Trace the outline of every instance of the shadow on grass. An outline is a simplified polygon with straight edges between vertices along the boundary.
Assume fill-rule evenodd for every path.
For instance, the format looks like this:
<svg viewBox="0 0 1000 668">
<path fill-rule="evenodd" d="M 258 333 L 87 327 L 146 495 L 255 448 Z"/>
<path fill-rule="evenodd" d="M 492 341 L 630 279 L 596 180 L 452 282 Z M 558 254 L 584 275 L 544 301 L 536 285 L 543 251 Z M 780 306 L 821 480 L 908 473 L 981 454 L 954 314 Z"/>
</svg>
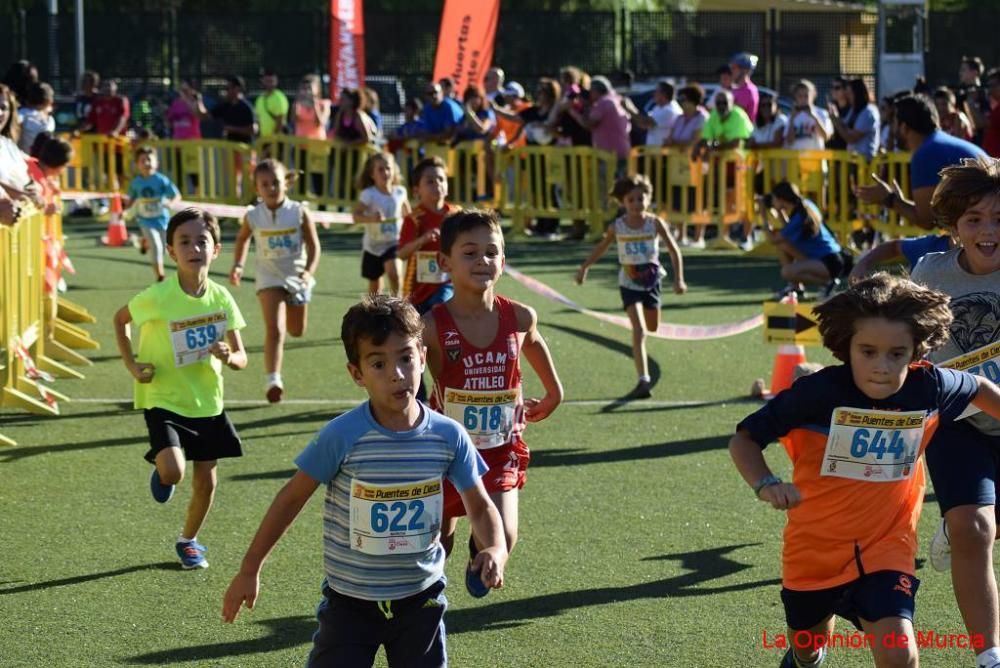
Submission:
<svg viewBox="0 0 1000 668">
<path fill-rule="evenodd" d="M 545 329 L 555 329 L 577 337 L 606 349 L 625 355 L 631 362 L 632 354 L 631 344 L 626 344 L 619 341 L 577 328 L 553 323 L 546 323 Z M 661 376 L 661 368 L 655 359 L 649 356 L 648 360 L 651 382 L 654 387 Z M 629 391 L 633 388 L 625 388 Z"/>
<path fill-rule="evenodd" d="M 111 446 L 127 446 L 148 443 L 148 437 L 144 434 L 139 436 L 116 438 L 109 438 L 90 441 L 76 441 L 62 444 L 38 446 L 24 446 L 0 450 L 0 463 L 8 463 L 30 457 L 51 453 L 73 452 Z"/>
<path fill-rule="evenodd" d="M 303 646 L 303 663 L 308 652 L 308 644 L 317 627 L 316 618 L 308 616 L 290 616 L 260 621 L 256 623 L 268 629 L 269 633 L 263 637 L 251 640 L 216 643 L 160 651 L 124 658 L 123 663 L 130 665 L 168 665 L 192 661 L 204 666 L 206 661 L 217 660 L 229 657 L 252 655 Z M 219 665 L 213 661 L 211 665 Z"/>
<path fill-rule="evenodd" d="M 446 613 L 446 626 L 450 634 L 505 628 L 525 623 L 529 620 L 557 616 L 573 609 L 617 603 L 633 600 L 704 596 L 751 590 L 781 584 L 778 578 L 710 587 L 700 586 L 710 581 L 731 576 L 753 567 L 736 561 L 727 556 L 734 551 L 759 544 L 741 544 L 683 553 L 678 553 L 646 558 L 642 561 L 670 560 L 679 562 L 680 567 L 693 572 L 664 579 L 624 587 L 618 586 L 570 591 L 496 603 L 476 608 L 462 609 Z"/>
<path fill-rule="evenodd" d="M 543 449 L 533 450 L 531 454 L 531 467 L 559 467 L 657 459 L 725 449 L 728 447 L 729 435 L 684 440 L 612 450 L 593 451 L 581 448 L 567 449 Z"/>
<path fill-rule="evenodd" d="M 271 471 L 256 473 L 241 474 L 229 477 L 228 479 L 234 481 L 249 481 L 272 480 L 286 480 L 292 477 L 295 473 L 297 469 L 286 469 Z"/>
<path fill-rule="evenodd" d="M 13 583 L 0 582 L 0 596 L 12 594 L 16 594 L 84 583 L 149 570 L 182 571 L 180 562 L 160 562 L 156 563 L 137 565 L 114 570 L 24 585 L 6 588 L 6 585 Z"/>
</svg>

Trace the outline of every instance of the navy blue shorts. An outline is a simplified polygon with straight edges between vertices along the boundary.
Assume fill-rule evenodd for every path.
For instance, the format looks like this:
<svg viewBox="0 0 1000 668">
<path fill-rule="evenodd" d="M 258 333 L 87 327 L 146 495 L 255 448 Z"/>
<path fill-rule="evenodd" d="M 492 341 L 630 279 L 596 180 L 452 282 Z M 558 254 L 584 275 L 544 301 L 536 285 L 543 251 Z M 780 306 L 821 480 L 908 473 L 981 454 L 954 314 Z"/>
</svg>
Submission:
<svg viewBox="0 0 1000 668">
<path fill-rule="evenodd" d="M 196 418 L 186 417 L 162 408 L 150 408 L 143 411 L 150 439 L 149 449 L 144 458 L 151 463 L 155 463 L 155 458 L 161 450 L 171 447 L 182 448 L 188 461 L 213 461 L 218 459 L 242 456 L 241 440 L 228 416 L 224 411 L 217 416 Z"/>
<path fill-rule="evenodd" d="M 925 452 L 926 461 L 941 514 L 955 507 L 965 505 L 996 505 L 996 483 L 1000 469 L 1000 437 L 985 434 L 964 421 L 942 424 L 935 433 Z"/>
<path fill-rule="evenodd" d="M 424 301 L 413 305 L 421 316 L 430 311 L 435 305 L 449 301 L 454 294 L 453 285 L 449 282 L 441 285 L 429 298 Z"/>
<path fill-rule="evenodd" d="M 798 631 L 812 628 L 833 614 L 846 619 L 862 630 L 860 619 L 874 622 L 887 617 L 900 617 L 912 621 L 915 609 L 915 595 L 920 583 L 915 576 L 896 571 L 877 571 L 845 584 L 826 589 L 811 591 L 802 591 L 783 588 L 781 594 L 787 624 L 790 629 Z"/>
<path fill-rule="evenodd" d="M 620 286 L 620 291 L 623 307 L 627 309 L 631 305 L 640 302 L 645 309 L 659 309 L 661 304 L 661 289 L 658 281 L 654 287 L 649 290 L 635 290 Z"/>
<path fill-rule="evenodd" d="M 324 598 L 317 608 L 319 627 L 313 637 L 313 647 L 307 662 L 307 668 L 372 666 L 379 647 L 385 646 L 389 668 L 439 668 L 447 665 L 445 630 L 443 618 L 448 603 L 443 592 L 445 582 L 443 578 L 425 590 L 411 597 L 389 602 L 366 601 L 340 594 L 323 585 Z"/>
</svg>

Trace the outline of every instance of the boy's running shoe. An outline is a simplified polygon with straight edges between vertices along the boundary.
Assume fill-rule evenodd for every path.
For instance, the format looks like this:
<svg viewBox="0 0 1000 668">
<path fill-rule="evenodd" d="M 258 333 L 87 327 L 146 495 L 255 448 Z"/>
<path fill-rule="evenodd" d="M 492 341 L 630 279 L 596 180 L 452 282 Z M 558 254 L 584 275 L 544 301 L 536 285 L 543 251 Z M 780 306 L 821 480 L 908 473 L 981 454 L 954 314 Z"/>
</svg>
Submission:
<svg viewBox="0 0 1000 668">
<path fill-rule="evenodd" d="M 188 542 L 178 541 L 175 547 L 183 568 L 189 570 L 208 567 L 208 561 L 203 557 L 208 548 L 193 540 Z"/>
<path fill-rule="evenodd" d="M 938 529 L 930 544 L 929 553 L 930 561 L 931 565 L 936 571 L 943 572 L 950 570 L 951 566 L 951 548 L 945 521 L 942 519 Z"/>
<path fill-rule="evenodd" d="M 651 397 L 651 385 L 648 381 L 640 380 L 635 387 L 629 393 L 625 395 L 624 399 L 628 400 L 647 399 Z"/>
<path fill-rule="evenodd" d="M 472 563 L 471 559 L 468 563 L 465 575 L 465 582 L 466 588 L 470 595 L 476 598 L 481 598 L 486 596 L 490 590 L 483 582 L 479 573 L 471 569 Z"/>
<path fill-rule="evenodd" d="M 269 403 L 278 403 L 281 401 L 283 394 L 283 385 L 279 382 L 271 382 L 266 389 L 266 398 Z"/>
<path fill-rule="evenodd" d="M 779 664 L 779 668 L 799 668 L 804 664 L 799 664 L 796 660 L 793 653 L 793 649 L 789 648 L 783 658 L 781 663 Z M 819 655 L 815 661 L 806 665 L 812 668 L 817 668 L 822 665 L 825 660 L 827 652 L 825 647 L 820 647 L 820 651 Z"/>
<path fill-rule="evenodd" d="M 153 498 L 159 503 L 165 503 L 171 499 L 175 490 L 176 485 L 166 485 L 162 483 L 157 469 L 154 466 L 150 479 L 150 487 Z"/>
<path fill-rule="evenodd" d="M 821 298 L 825 299 L 829 297 L 836 292 L 839 288 L 841 284 L 840 279 L 835 278 L 826 284 L 824 288 L 821 293 Z"/>
</svg>

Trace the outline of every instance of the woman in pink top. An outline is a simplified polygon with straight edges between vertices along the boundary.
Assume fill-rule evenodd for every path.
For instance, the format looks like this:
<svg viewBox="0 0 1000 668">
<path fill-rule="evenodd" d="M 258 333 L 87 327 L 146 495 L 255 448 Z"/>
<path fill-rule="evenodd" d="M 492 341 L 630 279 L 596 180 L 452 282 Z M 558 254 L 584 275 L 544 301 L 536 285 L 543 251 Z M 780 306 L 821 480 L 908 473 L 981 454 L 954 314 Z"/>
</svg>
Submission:
<svg viewBox="0 0 1000 668">
<path fill-rule="evenodd" d="M 301 80 L 298 93 L 294 104 L 295 132 L 296 136 L 315 139 L 327 139 L 326 131 L 331 111 L 331 101 L 321 97 L 321 89 L 320 78 L 315 75 L 307 75 Z"/>
<path fill-rule="evenodd" d="M 202 138 L 200 126 L 200 120 L 208 115 L 200 93 L 191 86 L 189 82 L 183 81 L 179 87 L 177 96 L 168 109 L 166 116 L 167 121 L 171 129 L 171 138 L 187 140 Z"/>
<path fill-rule="evenodd" d="M 624 172 L 631 147 L 630 138 L 631 123 L 619 97 L 613 90 L 608 79 L 602 76 L 592 77 L 590 92 L 590 110 L 585 114 L 580 112 L 565 102 L 561 103 L 569 114 L 581 125 L 590 129 L 593 148 L 612 152 L 617 156 L 618 162 L 615 174 L 620 177 Z"/>
</svg>

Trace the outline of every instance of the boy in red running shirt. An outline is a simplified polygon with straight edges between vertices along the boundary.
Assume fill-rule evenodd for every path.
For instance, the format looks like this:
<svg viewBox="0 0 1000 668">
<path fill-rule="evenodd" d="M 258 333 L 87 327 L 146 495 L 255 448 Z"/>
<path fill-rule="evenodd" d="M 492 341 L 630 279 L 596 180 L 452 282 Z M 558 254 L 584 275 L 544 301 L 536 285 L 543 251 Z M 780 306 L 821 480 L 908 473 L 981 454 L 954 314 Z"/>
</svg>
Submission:
<svg viewBox="0 0 1000 668">
<path fill-rule="evenodd" d="M 948 295 L 882 272 L 858 283 L 815 308 L 824 344 L 842 363 L 801 378 L 739 424 L 728 448 L 738 471 L 760 499 L 789 514 L 784 532 L 782 598 L 791 646 L 781 661 L 780 668 L 813 667 L 822 664 L 836 615 L 846 618 L 868 636 L 877 667 L 910 667 L 919 665 L 913 623 L 915 596 L 920 583 L 914 574 L 917 543 L 916 532 L 926 484 L 921 456 L 938 427 L 962 418 L 970 404 L 993 416 L 1000 415 L 1000 389 L 987 379 L 917 361 L 946 342 L 952 320 Z M 770 442 L 782 437 L 793 465 L 793 483 L 785 483 L 771 472 L 761 451 Z"/>
<path fill-rule="evenodd" d="M 438 264 L 438 251 L 440 247 L 440 228 L 444 217 L 458 209 L 446 201 L 448 189 L 446 164 L 438 157 L 424 158 L 414 167 L 411 182 L 415 183 L 419 202 L 404 220 L 399 237 L 397 255 L 406 265 L 402 292 L 422 316 L 436 304 L 443 303 L 452 298 L 453 290 L 448 275 Z"/>
<path fill-rule="evenodd" d="M 518 523 L 518 490 L 524 485 L 530 453 L 521 437 L 526 421 L 537 422 L 551 414 L 563 399 L 563 391 L 546 344 L 537 329 L 537 316 L 532 308 L 495 294 L 494 288 L 504 268 L 504 238 L 495 212 L 469 210 L 453 214 L 444 220 L 440 234 L 440 263 L 450 273 L 455 295 L 447 303 L 434 306 L 424 318 L 424 339 L 427 350 L 427 363 L 435 380 L 430 407 L 462 423 L 489 467 L 482 481 L 502 517 L 508 553 L 516 544 Z M 450 555 L 458 518 L 466 513 L 457 491 L 445 483 L 441 541 Z M 539 377 L 546 393 L 542 399 L 523 399 L 519 361 L 521 351 Z M 488 594 L 477 574 L 466 568 L 466 587 L 475 598 Z M 481 546 L 470 536 L 470 565 Z"/>
</svg>

